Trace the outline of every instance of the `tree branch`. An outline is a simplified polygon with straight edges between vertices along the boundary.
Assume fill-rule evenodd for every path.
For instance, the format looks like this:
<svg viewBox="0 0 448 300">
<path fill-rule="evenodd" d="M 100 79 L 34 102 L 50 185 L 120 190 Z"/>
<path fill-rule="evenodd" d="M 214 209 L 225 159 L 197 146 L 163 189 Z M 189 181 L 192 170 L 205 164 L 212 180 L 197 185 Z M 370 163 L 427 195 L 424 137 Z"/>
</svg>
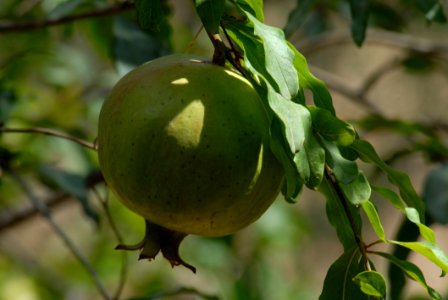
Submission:
<svg viewBox="0 0 448 300">
<path fill-rule="evenodd" d="M 8 23 L 4 22 L 0 22 L 0 34 L 8 33 L 12 33 L 25 32 L 38 29 L 60 25 L 86 19 L 106 16 L 118 14 L 131 9 L 135 6 L 132 1 L 126 1 L 121 3 L 116 4 L 106 7 L 95 10 L 72 15 L 64 16 L 57 19 L 39 20 L 27 22 L 14 22 Z"/>
<path fill-rule="evenodd" d="M 95 144 L 70 135 L 63 132 L 48 128 L 34 127 L 36 128 L 14 128 L 0 127 L 0 134 L 3 133 L 35 133 L 52 136 L 62 138 L 76 143 L 93 150 L 97 150 L 96 146 Z"/>
<path fill-rule="evenodd" d="M 111 299 L 106 289 L 100 280 L 96 271 L 77 247 L 58 224 L 56 223 L 50 210 L 42 200 L 37 197 L 29 186 L 27 182 L 18 174 L 13 170 L 9 170 L 10 173 L 15 182 L 20 186 L 28 198 L 35 208 L 47 221 L 47 222 L 62 241 L 72 253 L 76 257 L 80 263 L 87 271 L 92 278 L 97 288 L 104 299 L 109 300 Z"/>
<path fill-rule="evenodd" d="M 0 233 L 3 231 L 20 224 L 39 213 L 35 206 L 30 206 L 32 207 L 27 207 L 15 212 L 11 213 L 6 213 L 0 217 Z M 58 193 L 45 200 L 41 200 L 48 208 L 55 207 L 64 202 L 70 198 L 69 194 L 63 193 Z"/>
</svg>

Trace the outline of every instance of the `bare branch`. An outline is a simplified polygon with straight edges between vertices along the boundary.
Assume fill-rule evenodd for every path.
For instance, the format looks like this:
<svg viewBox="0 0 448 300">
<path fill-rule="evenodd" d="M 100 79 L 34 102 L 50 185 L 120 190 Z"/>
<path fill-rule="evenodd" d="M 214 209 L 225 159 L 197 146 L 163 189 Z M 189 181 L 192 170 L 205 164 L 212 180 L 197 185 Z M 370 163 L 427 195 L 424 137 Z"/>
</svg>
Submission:
<svg viewBox="0 0 448 300">
<path fill-rule="evenodd" d="M 37 197 L 27 183 L 19 174 L 12 170 L 9 170 L 10 173 L 15 182 L 22 188 L 26 195 L 37 211 L 45 218 L 47 222 L 62 241 L 72 253 L 76 257 L 80 263 L 87 271 L 92 278 L 97 288 L 105 300 L 110 300 L 111 298 L 106 289 L 99 278 L 96 271 L 86 258 L 77 247 L 74 243 L 66 234 L 60 226 L 56 223 L 54 219 L 51 211 L 48 207 L 42 200 Z"/>
<path fill-rule="evenodd" d="M 368 29 L 367 38 L 364 44 L 377 44 L 414 51 L 426 54 L 448 54 L 448 42 L 442 42 L 416 37 L 394 32 L 372 29 Z M 326 48 L 349 43 L 353 43 L 351 35 L 346 32 L 329 32 L 310 39 L 297 42 L 293 42 L 296 44 L 303 54 L 311 53 Z"/>
<path fill-rule="evenodd" d="M 27 207 L 15 212 L 7 213 L 0 215 L 0 232 L 1 232 L 15 226 L 20 224 L 39 213 L 35 206 L 30 206 L 32 207 Z M 69 195 L 65 193 L 58 193 L 45 200 L 42 200 L 45 205 L 50 208 L 55 207 L 69 199 L 71 199 Z"/>
<path fill-rule="evenodd" d="M 133 8 L 134 6 L 133 1 L 126 1 L 121 3 L 116 4 L 106 7 L 95 10 L 77 14 L 73 15 L 65 16 L 57 19 L 45 20 L 39 20 L 27 22 L 14 22 L 12 23 L 0 22 L 0 34 L 9 33 L 27 32 L 27 31 L 60 25 L 86 19 L 106 16 L 118 14 Z"/>
<path fill-rule="evenodd" d="M 52 129 L 48 128 L 34 127 L 36 128 L 14 128 L 0 127 L 0 134 L 3 133 L 35 133 L 47 135 L 62 138 L 79 144 L 85 147 L 89 148 L 93 150 L 97 150 L 97 149 L 95 144 L 70 135 L 66 133 Z"/>
</svg>

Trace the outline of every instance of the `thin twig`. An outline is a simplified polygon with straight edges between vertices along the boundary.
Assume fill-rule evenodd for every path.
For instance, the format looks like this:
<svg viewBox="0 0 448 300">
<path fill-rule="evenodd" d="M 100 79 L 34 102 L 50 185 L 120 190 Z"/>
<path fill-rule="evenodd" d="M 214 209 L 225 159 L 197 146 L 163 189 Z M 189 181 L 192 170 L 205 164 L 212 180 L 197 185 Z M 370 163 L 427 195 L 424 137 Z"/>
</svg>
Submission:
<svg viewBox="0 0 448 300">
<path fill-rule="evenodd" d="M 58 224 L 56 223 L 50 210 L 34 193 L 25 180 L 17 173 L 13 170 L 9 170 L 12 177 L 25 193 L 30 201 L 33 205 L 40 213 L 46 220 L 51 227 L 57 235 L 77 259 L 80 263 L 86 270 L 93 280 L 98 290 L 105 300 L 112 300 L 108 293 L 106 289 L 102 283 L 96 271 L 86 258 Z"/>
<path fill-rule="evenodd" d="M 118 14 L 130 9 L 134 7 L 133 1 L 126 1 L 121 3 L 115 4 L 107 7 L 101 8 L 95 10 L 77 14 L 66 16 L 61 17 L 56 19 L 40 20 L 32 21 L 28 22 L 0 23 L 0 34 L 7 33 L 27 32 L 27 31 L 61 25 L 72 22 L 91 18 L 100 17 Z"/>
<path fill-rule="evenodd" d="M 124 241 L 114 220 L 111 214 L 108 203 L 108 197 L 102 197 L 96 187 L 93 187 L 92 189 L 97 199 L 98 199 L 102 206 L 109 224 L 117 240 L 118 244 L 123 244 Z M 128 268 L 127 251 L 121 251 L 122 255 L 122 262 L 121 266 L 119 283 L 114 294 L 113 299 L 119 299 L 124 287 L 127 276 Z"/>
<path fill-rule="evenodd" d="M 35 133 L 47 135 L 62 138 L 76 143 L 93 150 L 97 150 L 95 144 L 70 135 L 66 133 L 56 130 L 48 128 L 37 127 L 31 128 L 14 128 L 0 127 L 0 134 L 3 133 Z"/>
</svg>

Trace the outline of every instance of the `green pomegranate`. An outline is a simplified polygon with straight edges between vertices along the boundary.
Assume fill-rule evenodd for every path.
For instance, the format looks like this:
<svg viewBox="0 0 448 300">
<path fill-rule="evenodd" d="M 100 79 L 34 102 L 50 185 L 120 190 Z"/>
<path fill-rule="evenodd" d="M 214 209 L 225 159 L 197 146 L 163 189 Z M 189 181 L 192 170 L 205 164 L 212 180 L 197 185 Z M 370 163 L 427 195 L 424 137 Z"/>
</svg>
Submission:
<svg viewBox="0 0 448 300">
<path fill-rule="evenodd" d="M 136 246 L 119 246 L 125 249 L 143 248 L 142 257 L 153 258 L 160 248 L 166 257 L 174 264 L 186 264 L 177 257 L 177 246 L 186 234 L 210 236 L 220 236 L 233 233 L 257 220 L 272 203 L 278 194 L 284 178 L 284 172 L 280 164 L 271 152 L 269 144 L 269 120 L 257 92 L 247 80 L 235 72 L 191 55 L 170 55 L 149 62 L 130 72 L 117 83 L 103 105 L 99 118 L 98 147 L 99 161 L 105 180 L 124 205 L 147 220 L 147 238 Z M 155 241 L 156 248 L 147 246 Z"/>
</svg>

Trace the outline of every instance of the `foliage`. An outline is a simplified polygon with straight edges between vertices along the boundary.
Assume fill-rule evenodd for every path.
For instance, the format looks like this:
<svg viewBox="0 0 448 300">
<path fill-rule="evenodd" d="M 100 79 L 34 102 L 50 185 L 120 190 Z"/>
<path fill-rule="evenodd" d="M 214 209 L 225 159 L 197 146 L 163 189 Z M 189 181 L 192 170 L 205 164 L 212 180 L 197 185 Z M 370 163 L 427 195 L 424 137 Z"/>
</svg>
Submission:
<svg viewBox="0 0 448 300">
<path fill-rule="evenodd" d="M 95 145 L 86 141 L 95 139 L 98 111 L 104 97 L 117 78 L 143 62 L 172 52 L 189 35 L 196 42 L 187 49 L 213 57 L 214 62 L 235 69 L 252 82 L 263 101 L 271 123 L 270 129 L 271 149 L 284 167 L 286 179 L 282 193 L 287 202 L 297 202 L 305 188 L 321 193 L 326 200 L 326 217 L 335 230 L 342 248 L 339 258 L 329 267 L 319 299 L 382 299 L 388 295 L 393 299 L 401 299 L 406 276 L 421 285 L 431 299 L 442 299 L 438 292 L 429 286 L 420 268 L 408 260 L 410 252 L 418 253 L 440 269 L 443 276 L 448 270 L 448 258 L 437 243 L 431 224 L 447 224 L 446 165 L 448 147 L 431 125 L 411 121 L 391 119 L 376 113 L 352 123 L 339 118 L 326 84 L 312 74 L 306 59 L 291 42 L 293 36 L 299 34 L 311 38 L 328 31 L 332 24 L 326 16 L 337 14 L 348 21 L 354 43 L 360 47 L 369 35 L 368 27 L 372 26 L 394 31 L 401 31 L 417 16 L 428 22 L 443 23 L 446 19 L 441 1 L 341 1 L 299 0 L 283 30 L 266 24 L 262 0 L 195 0 L 192 5 L 213 48 L 201 45 L 200 38 L 175 25 L 169 1 L 90 1 L 84 0 L 44 1 L 31 7 L 16 0 L 7 0 L 0 9 L 0 17 L 9 21 L 0 23 L 0 43 L 9 47 L 0 51 L 0 204 L 5 207 L 21 198 L 29 199 L 37 211 L 42 214 L 80 263 L 74 270 L 59 286 L 53 286 L 50 273 L 35 271 L 28 278 L 15 269 L 11 277 L 34 282 L 34 292 L 44 298 L 63 298 L 64 285 L 87 280 L 84 268 L 104 299 L 120 298 L 126 279 L 140 281 L 132 286 L 143 300 L 173 294 L 190 293 L 205 299 L 215 299 L 210 293 L 187 287 L 173 288 L 167 282 L 176 275 L 146 269 L 143 276 L 131 275 L 137 267 L 109 251 L 112 241 L 123 243 L 122 233 L 141 230 L 134 217 L 107 198 L 96 160 Z M 82 208 L 84 216 L 96 226 L 94 244 L 86 245 L 90 262 L 58 225 L 47 202 L 40 200 L 42 193 L 75 198 Z M 262 299 L 259 277 L 266 275 L 273 284 L 280 280 L 267 271 L 266 254 L 256 248 L 240 273 L 238 282 L 226 281 L 226 298 L 243 299 Z M 221 268 L 230 272 L 236 236 L 201 241 L 207 255 L 195 256 L 211 275 Z M 420 152 L 440 167 L 428 175 L 422 198 L 415 190 L 408 175 L 390 166 L 394 161 L 414 152 Z M 409 148 L 398 152 L 389 159 L 382 159 L 373 146 L 358 133 L 356 126 L 366 132 L 384 129 L 412 139 Z M 402 229 L 395 239 L 382 222 L 375 196 L 385 199 L 404 218 Z M 299 244 L 298 236 L 303 228 L 294 215 L 287 226 L 296 226 L 290 236 L 285 229 L 271 233 L 264 228 L 266 238 L 283 235 L 289 246 Z M 429 71 L 426 54 L 417 52 L 410 55 L 402 64 L 410 70 Z M 364 169 L 367 164 L 386 176 L 388 185 L 376 185 Z M 389 281 L 376 269 L 373 258 L 383 258 L 390 262 Z M 16 265 L 27 265 L 19 256 L 9 255 L 0 262 L 11 270 Z M 365 242 L 363 221 L 368 221 L 378 238 L 373 241 Z M 301 292 L 292 288 L 282 294 L 284 299 L 298 298 Z M 373 249 L 382 243 L 395 247 L 392 254 Z M 69 227 L 82 226 L 84 219 L 80 218 Z M 119 219 L 128 225 L 116 226 Z M 65 138 L 84 146 L 67 143 Z M 61 137 L 56 139 L 42 135 Z"/>
</svg>

